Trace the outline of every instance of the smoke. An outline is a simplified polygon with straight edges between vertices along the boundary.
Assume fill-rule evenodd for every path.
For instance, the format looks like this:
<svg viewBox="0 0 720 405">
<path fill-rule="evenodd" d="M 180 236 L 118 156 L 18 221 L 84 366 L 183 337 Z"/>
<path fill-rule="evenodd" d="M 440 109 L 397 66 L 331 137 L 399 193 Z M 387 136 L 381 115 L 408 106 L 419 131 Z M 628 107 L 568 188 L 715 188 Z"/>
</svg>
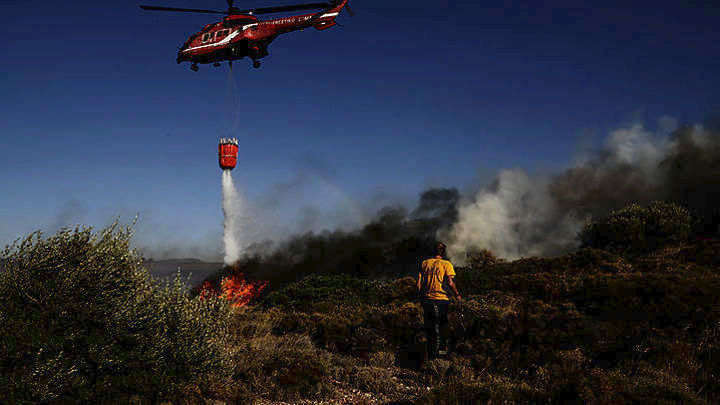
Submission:
<svg viewBox="0 0 720 405">
<path fill-rule="evenodd" d="M 312 273 L 340 273 L 360 276 L 393 277 L 398 275 L 415 274 L 421 261 L 431 253 L 435 242 L 435 236 L 440 228 L 453 223 L 457 217 L 456 207 L 460 196 L 456 189 L 430 189 L 421 193 L 417 208 L 410 213 L 403 206 L 390 206 L 378 210 L 374 218 L 360 228 L 350 231 L 338 230 L 297 234 L 281 241 L 257 243 L 249 246 L 240 260 L 240 271 L 258 279 L 269 280 L 276 288 Z"/>
<path fill-rule="evenodd" d="M 720 135 L 699 125 L 678 127 L 674 120 L 664 117 L 654 133 L 646 130 L 642 124 L 636 123 L 610 132 L 601 148 L 580 161 L 576 165 L 555 176 L 542 176 L 529 174 L 519 169 L 501 171 L 494 183 L 489 187 L 480 189 L 473 198 L 460 203 L 457 222 L 438 232 L 438 237 L 447 241 L 449 254 L 461 265 L 467 256 L 480 249 L 489 249 L 499 256 L 510 259 L 538 255 L 552 255 L 562 253 L 577 245 L 577 235 L 585 222 L 631 203 L 644 204 L 656 199 L 672 201 L 685 205 L 700 219 L 697 232 L 716 232 L 720 216 L 718 209 L 720 202 Z"/>
<path fill-rule="evenodd" d="M 258 236 L 259 232 L 248 232 L 246 223 L 241 223 L 241 205 L 229 172 L 223 172 L 223 195 L 225 264 L 231 264 L 238 260 L 239 270 L 254 278 L 268 280 L 277 288 L 311 273 L 340 273 L 379 278 L 415 274 L 421 260 L 428 256 L 437 239 L 448 243 L 450 259 L 457 265 L 463 265 L 468 255 L 482 249 L 489 249 L 498 256 L 508 258 L 562 254 L 578 246 L 577 236 L 585 222 L 631 203 L 645 203 L 657 199 L 677 202 L 689 208 L 699 220 L 697 232 L 717 232 L 720 215 L 720 132 L 699 125 L 678 127 L 674 120 L 665 117 L 654 131 L 637 123 L 610 131 L 601 146 L 576 160 L 571 167 L 555 174 L 533 174 L 521 169 L 503 170 L 492 183 L 463 197 L 456 188 L 432 188 L 421 193 L 414 209 L 393 205 L 378 210 L 374 217 L 359 227 L 317 231 L 319 222 L 327 224 L 328 216 L 321 206 L 298 211 L 296 223 L 306 230 L 289 237 L 277 237 L 272 241 L 250 240 L 249 235 Z M 277 205 L 289 201 L 298 188 L 305 188 L 306 179 L 299 178 L 270 191 L 279 193 L 281 198 L 262 200 L 276 211 Z M 360 218 L 365 216 L 360 209 L 345 210 L 344 215 Z M 341 197 L 345 194 L 336 190 L 335 194 Z"/>
<path fill-rule="evenodd" d="M 64 204 L 60 209 L 55 220 L 54 224 L 49 227 L 50 230 L 58 230 L 62 228 L 71 226 L 74 224 L 81 223 L 86 211 L 78 199 L 71 199 Z"/>
<path fill-rule="evenodd" d="M 242 253 L 241 222 L 241 201 L 234 185 L 230 170 L 223 170 L 222 175 L 222 208 L 224 216 L 223 225 L 223 234 L 224 264 L 231 265 L 237 261 Z"/>
<path fill-rule="evenodd" d="M 641 125 L 634 125 L 628 128 L 611 132 L 603 150 L 585 164 L 569 169 L 553 180 L 550 191 L 555 201 L 562 209 L 596 217 L 634 202 L 645 204 L 652 200 L 663 200 L 677 202 L 687 207 L 699 220 L 696 232 L 703 233 L 717 232 L 717 209 L 720 205 L 720 133 L 715 129 L 708 129 L 701 125 L 683 126 L 669 133 L 664 133 L 663 128 L 657 133 L 653 134 L 644 130 Z"/>
<path fill-rule="evenodd" d="M 260 242 L 264 240 L 282 240 L 293 234 L 304 234 L 310 231 L 320 232 L 325 229 L 350 231 L 362 227 L 372 219 L 372 213 L 379 207 L 387 204 L 390 199 L 367 201 L 370 195 L 364 195 L 361 199 L 353 198 L 345 188 L 335 172 L 321 156 L 311 153 L 303 153 L 296 162 L 290 178 L 269 185 L 263 190 L 255 189 L 256 193 L 253 199 L 244 201 L 244 208 L 251 218 L 243 226 L 245 235 L 252 234 L 252 241 L 245 242 Z"/>
<path fill-rule="evenodd" d="M 457 189 L 453 188 L 432 188 L 421 193 L 418 205 L 412 213 L 412 218 L 434 218 L 439 221 L 438 226 L 443 227 L 448 226 L 457 220 L 458 214 L 457 206 L 460 199 L 460 195 Z"/>
<path fill-rule="evenodd" d="M 448 241 L 448 255 L 461 265 L 466 255 L 480 249 L 488 249 L 500 257 L 512 258 L 561 252 L 573 244 L 575 235 L 582 222 L 569 213 L 564 212 L 553 200 L 548 188 L 548 179 L 533 178 L 521 170 L 503 170 L 492 186 L 477 193 L 474 200 L 461 205 L 458 211 L 458 221 L 448 230 L 442 230 L 439 237 Z"/>
</svg>

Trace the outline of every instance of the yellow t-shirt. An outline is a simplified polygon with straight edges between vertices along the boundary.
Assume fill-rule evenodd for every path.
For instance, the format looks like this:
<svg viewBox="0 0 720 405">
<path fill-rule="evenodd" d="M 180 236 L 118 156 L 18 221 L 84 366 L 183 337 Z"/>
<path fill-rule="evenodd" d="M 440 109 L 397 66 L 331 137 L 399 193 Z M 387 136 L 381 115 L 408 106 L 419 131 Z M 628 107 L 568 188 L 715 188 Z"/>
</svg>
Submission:
<svg viewBox="0 0 720 405">
<path fill-rule="evenodd" d="M 422 262 L 421 270 L 417 277 L 420 279 L 420 294 L 422 298 L 438 300 L 449 300 L 448 294 L 443 290 L 443 282 L 446 276 L 455 276 L 454 268 L 450 262 L 442 259 L 432 258 Z"/>
</svg>

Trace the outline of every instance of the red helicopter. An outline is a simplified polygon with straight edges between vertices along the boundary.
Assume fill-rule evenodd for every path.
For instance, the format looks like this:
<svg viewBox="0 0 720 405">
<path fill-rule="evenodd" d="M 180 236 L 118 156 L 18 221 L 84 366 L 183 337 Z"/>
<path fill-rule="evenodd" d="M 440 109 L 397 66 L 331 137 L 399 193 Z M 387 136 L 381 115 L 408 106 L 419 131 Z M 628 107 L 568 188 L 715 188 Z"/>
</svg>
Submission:
<svg viewBox="0 0 720 405">
<path fill-rule="evenodd" d="M 177 62 L 190 61 L 193 72 L 198 70 L 198 63 L 220 65 L 220 61 L 229 61 L 232 68 L 232 61 L 248 57 L 252 60 L 254 69 L 260 67 L 260 59 L 268 55 L 267 47 L 278 35 L 311 27 L 321 30 L 337 25 L 335 19 L 344 7 L 352 16 L 352 12 L 347 4 L 348 0 L 336 0 L 331 3 L 314 3 L 260 8 L 241 10 L 233 6 L 233 0 L 226 0 L 229 8 L 225 11 L 192 9 L 139 5 L 143 10 L 187 12 L 221 14 L 227 14 L 222 21 L 206 25 L 201 31 L 190 36 L 178 51 Z M 318 9 L 322 10 L 314 13 L 261 21 L 254 15 Z"/>
</svg>

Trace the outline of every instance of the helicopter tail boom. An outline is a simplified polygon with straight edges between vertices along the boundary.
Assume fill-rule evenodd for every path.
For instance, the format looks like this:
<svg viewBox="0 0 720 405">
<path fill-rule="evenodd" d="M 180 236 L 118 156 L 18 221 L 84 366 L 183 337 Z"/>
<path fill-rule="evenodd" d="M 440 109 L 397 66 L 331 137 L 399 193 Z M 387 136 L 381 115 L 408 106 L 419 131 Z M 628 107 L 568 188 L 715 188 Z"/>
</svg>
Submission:
<svg viewBox="0 0 720 405">
<path fill-rule="evenodd" d="M 316 29 L 320 30 L 324 30 L 336 25 L 335 19 L 339 14 L 342 9 L 348 4 L 348 0 L 339 0 L 334 3 L 333 7 L 330 8 L 316 15 L 317 19 L 313 25 Z"/>
</svg>

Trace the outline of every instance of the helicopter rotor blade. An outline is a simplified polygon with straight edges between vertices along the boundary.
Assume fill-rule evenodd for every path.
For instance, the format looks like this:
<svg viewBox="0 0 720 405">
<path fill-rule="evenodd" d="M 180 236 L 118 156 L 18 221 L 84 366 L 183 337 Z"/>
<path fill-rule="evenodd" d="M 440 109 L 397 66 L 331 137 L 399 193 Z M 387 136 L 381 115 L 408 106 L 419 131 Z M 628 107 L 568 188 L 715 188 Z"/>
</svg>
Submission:
<svg viewBox="0 0 720 405">
<path fill-rule="evenodd" d="M 251 9 L 243 10 L 233 10 L 233 13 L 242 14 L 265 14 L 285 12 L 292 11 L 304 10 L 321 9 L 328 8 L 332 7 L 333 3 L 307 3 L 309 4 L 304 4 L 284 6 L 268 7 Z"/>
<path fill-rule="evenodd" d="M 228 11 L 180 8 L 159 6 L 140 5 L 140 8 L 145 10 L 160 11 L 187 12 L 218 14 L 268 14 L 295 11 L 321 9 L 328 9 L 335 6 L 337 2 L 312 3 L 284 6 L 266 7 L 250 9 L 240 10 L 233 6 L 234 0 L 226 0 L 228 7 Z M 344 6 L 348 11 L 349 15 L 353 17 L 354 13 L 350 8 L 349 5 Z"/>
<path fill-rule="evenodd" d="M 156 6 L 140 5 L 139 7 L 144 10 L 161 11 L 187 12 L 203 13 L 220 14 L 227 14 L 227 12 L 225 11 L 212 10 L 194 9 L 179 8 L 167 7 Z"/>
</svg>

